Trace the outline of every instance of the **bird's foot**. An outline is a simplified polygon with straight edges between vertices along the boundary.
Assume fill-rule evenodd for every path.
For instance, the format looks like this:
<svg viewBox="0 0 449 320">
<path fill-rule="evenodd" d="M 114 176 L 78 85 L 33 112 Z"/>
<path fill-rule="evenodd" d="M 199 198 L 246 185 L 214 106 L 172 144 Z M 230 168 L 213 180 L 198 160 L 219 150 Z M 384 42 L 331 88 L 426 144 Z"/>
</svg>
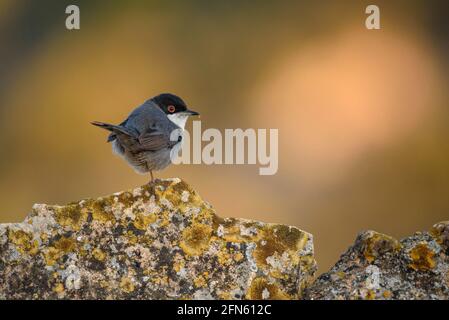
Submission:
<svg viewBox="0 0 449 320">
<path fill-rule="evenodd" d="M 151 195 L 155 195 L 156 193 L 156 189 L 155 189 L 157 184 L 156 181 L 157 180 L 151 180 L 146 184 L 148 185 L 148 189 Z"/>
</svg>

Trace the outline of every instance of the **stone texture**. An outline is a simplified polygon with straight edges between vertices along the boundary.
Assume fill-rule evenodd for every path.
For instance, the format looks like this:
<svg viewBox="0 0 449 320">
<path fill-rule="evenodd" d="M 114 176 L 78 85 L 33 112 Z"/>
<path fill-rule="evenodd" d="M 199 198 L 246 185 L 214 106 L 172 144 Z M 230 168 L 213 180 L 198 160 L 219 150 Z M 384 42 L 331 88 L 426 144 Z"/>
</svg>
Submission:
<svg viewBox="0 0 449 320">
<path fill-rule="evenodd" d="M 293 227 L 232 218 L 223 219 L 217 216 L 211 206 L 202 200 L 190 186 L 178 179 L 158 181 L 153 187 L 146 186 L 96 199 L 88 199 L 62 206 L 39 204 L 34 206 L 32 212 L 23 223 L 0 224 L 0 299 L 276 299 L 300 299 L 303 290 L 314 274 L 316 265 L 313 254 L 312 235 Z M 424 265 L 437 269 L 432 263 L 419 262 L 419 266 Z M 431 250 L 439 246 L 436 241 Z"/>
<path fill-rule="evenodd" d="M 362 232 L 357 238 L 354 245 L 347 250 L 333 268 L 328 272 L 320 276 L 305 292 L 305 299 L 449 299 L 449 222 L 442 222 L 437 224 L 428 232 L 419 232 L 400 241 L 388 236 L 372 231 Z"/>
</svg>

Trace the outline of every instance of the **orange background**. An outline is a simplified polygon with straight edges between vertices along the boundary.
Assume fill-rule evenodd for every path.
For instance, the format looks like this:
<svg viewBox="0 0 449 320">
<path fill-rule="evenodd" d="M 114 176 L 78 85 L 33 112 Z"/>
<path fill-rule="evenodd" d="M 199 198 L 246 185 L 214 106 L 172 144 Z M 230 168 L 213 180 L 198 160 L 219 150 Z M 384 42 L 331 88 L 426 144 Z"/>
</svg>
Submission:
<svg viewBox="0 0 449 320">
<path fill-rule="evenodd" d="M 275 176 L 258 176 L 258 165 L 188 165 L 174 166 L 156 175 L 161 178 L 182 177 L 223 215 L 295 225 L 314 234 L 316 254 L 321 271 L 325 271 L 352 242 L 359 230 L 372 229 L 398 237 L 429 228 L 432 224 L 449 218 L 449 184 L 448 25 L 444 1 L 376 1 L 381 11 L 381 30 L 367 30 L 364 26 L 366 1 L 144 1 L 75 1 L 81 8 L 81 31 L 65 30 L 65 8 L 71 1 L 25 1 L 1 0 L 0 5 L 0 151 L 0 222 L 17 222 L 23 219 L 34 203 L 63 203 L 87 197 L 94 197 L 138 186 L 147 182 L 148 177 L 136 175 L 121 159 L 112 155 L 110 146 L 105 143 L 106 133 L 88 124 L 93 120 L 118 123 L 136 106 L 155 94 L 168 91 L 179 95 L 201 114 L 202 128 L 279 128 L 279 170 Z"/>
</svg>

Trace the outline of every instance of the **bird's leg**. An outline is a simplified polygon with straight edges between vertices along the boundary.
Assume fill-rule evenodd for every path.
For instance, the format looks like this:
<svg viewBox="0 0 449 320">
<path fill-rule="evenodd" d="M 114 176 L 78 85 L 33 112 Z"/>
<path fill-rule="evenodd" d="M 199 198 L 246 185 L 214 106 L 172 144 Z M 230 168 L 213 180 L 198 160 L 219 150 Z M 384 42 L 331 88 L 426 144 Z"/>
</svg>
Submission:
<svg viewBox="0 0 449 320">
<path fill-rule="evenodd" d="M 153 184 L 154 183 L 154 179 L 153 174 L 151 169 L 150 171 L 151 179 L 149 183 L 149 184 Z"/>
</svg>

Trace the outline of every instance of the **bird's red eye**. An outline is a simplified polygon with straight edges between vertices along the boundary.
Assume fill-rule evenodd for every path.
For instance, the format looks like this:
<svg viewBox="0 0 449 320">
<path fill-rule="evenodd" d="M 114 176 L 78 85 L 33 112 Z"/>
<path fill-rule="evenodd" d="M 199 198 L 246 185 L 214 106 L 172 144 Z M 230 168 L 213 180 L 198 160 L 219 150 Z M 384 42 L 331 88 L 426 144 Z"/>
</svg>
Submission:
<svg viewBox="0 0 449 320">
<path fill-rule="evenodd" d="M 167 112 L 173 113 L 175 111 L 175 107 L 173 105 L 169 105 L 167 109 L 169 111 Z"/>
</svg>

